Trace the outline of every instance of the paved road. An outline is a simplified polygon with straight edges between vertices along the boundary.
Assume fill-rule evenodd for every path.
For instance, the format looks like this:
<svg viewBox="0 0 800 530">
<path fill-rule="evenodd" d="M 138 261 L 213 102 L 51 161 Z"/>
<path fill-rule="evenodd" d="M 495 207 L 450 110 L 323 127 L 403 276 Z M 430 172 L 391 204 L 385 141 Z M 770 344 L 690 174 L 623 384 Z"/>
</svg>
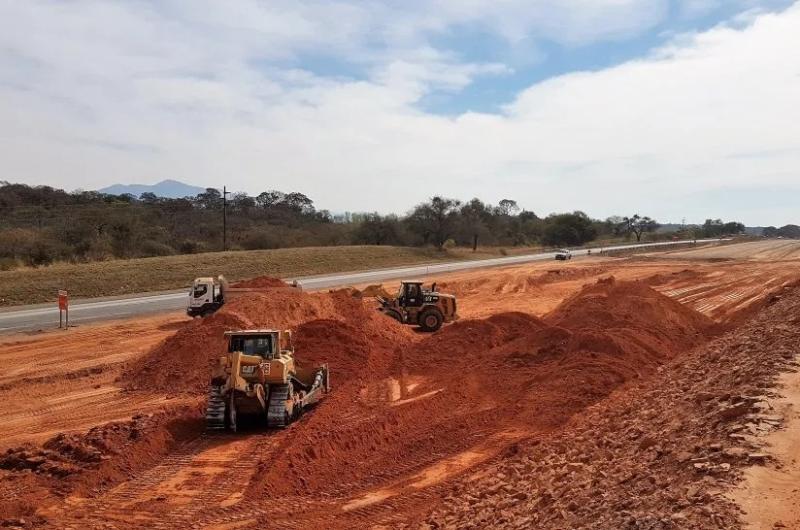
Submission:
<svg viewBox="0 0 800 530">
<path fill-rule="evenodd" d="M 553 259 L 554 253 L 541 253 L 491 259 L 424 265 L 342 274 L 296 278 L 304 290 L 314 290 L 366 283 L 373 283 L 402 278 L 424 277 L 433 274 L 483 268 L 505 266 Z M 81 300 L 70 302 L 70 324 L 77 324 L 138 316 L 186 309 L 186 290 L 155 294 L 135 295 L 125 297 Z M 55 303 L 0 310 L 0 334 L 14 332 L 53 328 L 58 326 L 58 313 Z M 621 245 L 604 248 L 604 250 L 650 247 L 675 244 L 674 242 Z M 585 249 L 572 250 L 573 256 L 582 256 L 589 252 Z M 718 240 L 698 240 L 698 242 L 712 242 Z"/>
</svg>

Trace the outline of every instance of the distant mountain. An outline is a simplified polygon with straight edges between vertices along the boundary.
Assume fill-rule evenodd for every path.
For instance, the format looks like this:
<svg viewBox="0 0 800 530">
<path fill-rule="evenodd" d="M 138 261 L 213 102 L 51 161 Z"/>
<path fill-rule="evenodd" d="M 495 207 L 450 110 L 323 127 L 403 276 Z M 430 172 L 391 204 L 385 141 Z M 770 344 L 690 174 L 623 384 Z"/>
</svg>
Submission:
<svg viewBox="0 0 800 530">
<path fill-rule="evenodd" d="M 118 195 L 125 194 L 130 194 L 138 198 L 143 193 L 150 192 L 160 197 L 171 198 L 179 198 L 196 195 L 205 192 L 205 188 L 189 185 L 173 180 L 165 180 L 153 185 L 137 184 L 116 184 L 96 191 L 102 193 Z"/>
</svg>

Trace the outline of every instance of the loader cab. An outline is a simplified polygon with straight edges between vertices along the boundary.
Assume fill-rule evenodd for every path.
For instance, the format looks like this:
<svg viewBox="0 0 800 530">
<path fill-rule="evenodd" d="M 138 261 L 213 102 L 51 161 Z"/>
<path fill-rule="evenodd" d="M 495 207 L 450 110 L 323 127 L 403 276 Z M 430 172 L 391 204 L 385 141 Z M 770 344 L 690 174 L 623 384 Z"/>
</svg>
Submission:
<svg viewBox="0 0 800 530">
<path fill-rule="evenodd" d="M 398 295 L 398 299 L 400 307 L 419 307 L 423 305 L 423 293 L 422 286 L 423 282 L 419 281 L 401 281 L 400 291 Z"/>
</svg>

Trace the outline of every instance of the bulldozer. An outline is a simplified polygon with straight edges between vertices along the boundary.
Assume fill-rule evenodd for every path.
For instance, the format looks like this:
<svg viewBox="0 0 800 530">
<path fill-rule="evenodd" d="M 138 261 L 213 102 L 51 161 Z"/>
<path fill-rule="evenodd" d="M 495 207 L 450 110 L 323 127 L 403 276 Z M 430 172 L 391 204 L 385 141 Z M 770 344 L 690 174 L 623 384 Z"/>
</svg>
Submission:
<svg viewBox="0 0 800 530">
<path fill-rule="evenodd" d="M 398 293 L 395 297 L 391 297 L 387 294 L 374 296 L 380 303 L 378 310 L 402 323 L 417 326 L 423 331 L 432 332 L 437 331 L 444 323 L 458 320 L 455 295 L 440 293 L 436 291 L 436 283 L 433 283 L 430 290 L 424 289 L 422 281 L 414 280 L 403 280 Z"/>
<path fill-rule="evenodd" d="M 225 430 L 238 431 L 244 422 L 255 427 L 281 428 L 287 426 L 309 408 L 322 399 L 330 391 L 329 372 L 326 364 L 315 368 L 303 368 L 295 364 L 291 332 L 266 329 L 225 332 L 227 351 L 212 374 L 206 413 L 206 425 L 208 430 Z"/>
</svg>

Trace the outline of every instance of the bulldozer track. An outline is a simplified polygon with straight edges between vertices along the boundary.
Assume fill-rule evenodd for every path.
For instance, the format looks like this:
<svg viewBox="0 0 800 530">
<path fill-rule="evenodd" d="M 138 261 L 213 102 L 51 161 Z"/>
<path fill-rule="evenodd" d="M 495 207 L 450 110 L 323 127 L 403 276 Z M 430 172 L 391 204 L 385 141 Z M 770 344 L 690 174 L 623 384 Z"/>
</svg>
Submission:
<svg viewBox="0 0 800 530">
<path fill-rule="evenodd" d="M 207 430 L 225 430 L 225 424 L 226 404 L 219 385 L 212 385 L 209 390 L 205 417 Z"/>
<path fill-rule="evenodd" d="M 289 397 L 290 384 L 283 384 L 281 385 L 270 385 L 269 398 L 267 414 L 267 424 L 271 427 L 284 427 L 288 425 L 286 402 Z"/>
</svg>

